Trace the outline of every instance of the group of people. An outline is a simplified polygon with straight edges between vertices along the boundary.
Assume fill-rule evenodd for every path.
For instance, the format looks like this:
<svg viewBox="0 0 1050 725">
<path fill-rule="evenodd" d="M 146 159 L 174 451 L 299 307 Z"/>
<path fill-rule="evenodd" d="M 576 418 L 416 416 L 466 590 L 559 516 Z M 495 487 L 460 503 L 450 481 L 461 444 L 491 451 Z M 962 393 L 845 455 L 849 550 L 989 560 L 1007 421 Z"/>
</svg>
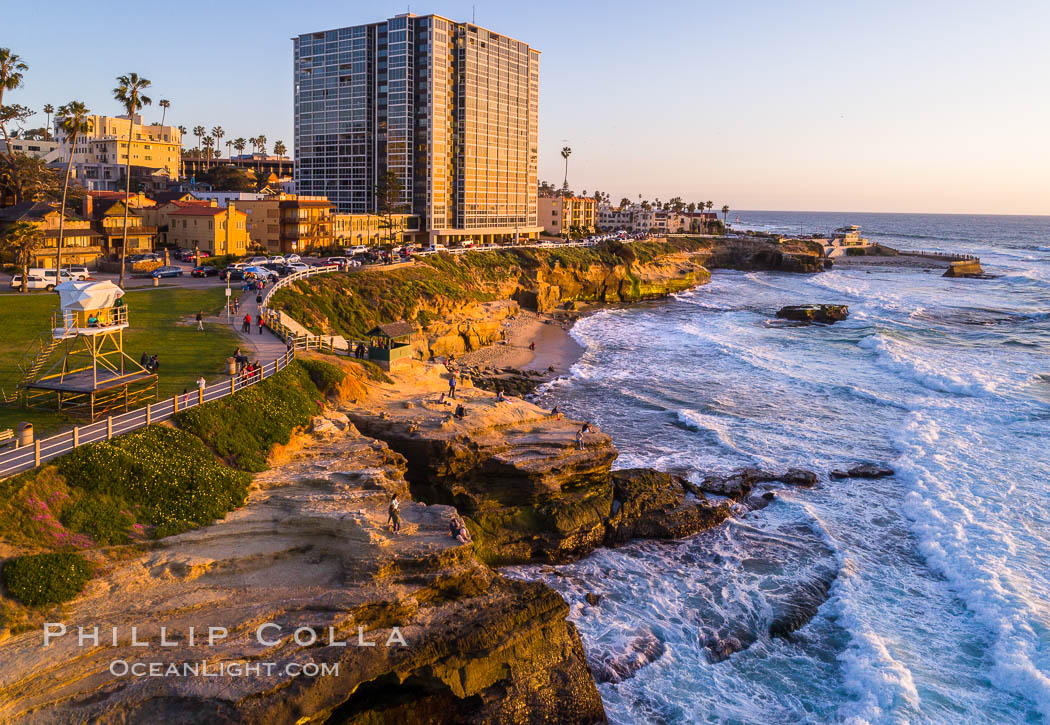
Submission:
<svg viewBox="0 0 1050 725">
<path fill-rule="evenodd" d="M 242 333 L 247 334 L 251 332 L 252 316 L 250 313 L 246 313 L 242 319 Z M 263 332 L 264 326 L 264 317 L 259 313 L 256 317 L 256 323 L 258 327 L 258 332 L 261 336 Z"/>
<path fill-rule="evenodd" d="M 470 544 L 472 541 L 469 531 L 462 520 L 459 515 L 454 513 L 450 520 L 448 529 L 450 537 L 455 538 L 460 544 Z M 401 504 L 399 497 L 395 492 L 391 497 L 388 507 L 388 516 L 385 525 L 391 527 L 392 533 L 398 534 L 401 530 L 401 512 L 400 508 Z"/>
<path fill-rule="evenodd" d="M 139 361 L 141 366 L 150 372 L 156 374 L 159 369 L 159 360 L 157 354 L 150 355 L 143 351 Z"/>
<path fill-rule="evenodd" d="M 257 362 L 247 362 L 247 359 L 243 367 L 239 367 L 239 372 L 242 383 L 247 384 L 261 380 L 262 372 L 262 366 Z"/>
</svg>

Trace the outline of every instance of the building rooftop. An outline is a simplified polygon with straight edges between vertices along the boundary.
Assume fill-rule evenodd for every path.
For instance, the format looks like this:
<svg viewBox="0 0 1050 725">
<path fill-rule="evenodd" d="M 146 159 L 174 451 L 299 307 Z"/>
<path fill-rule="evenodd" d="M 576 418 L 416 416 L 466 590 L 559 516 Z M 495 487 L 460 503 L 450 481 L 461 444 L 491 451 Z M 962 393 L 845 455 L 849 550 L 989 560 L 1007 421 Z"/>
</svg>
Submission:
<svg viewBox="0 0 1050 725">
<path fill-rule="evenodd" d="M 180 206 L 176 210 L 169 212 L 169 215 L 188 216 L 218 216 L 227 211 L 225 207 L 190 204 L 185 206 L 179 202 L 173 202 Z M 242 213 L 235 210 L 233 211 L 236 213 Z"/>
<path fill-rule="evenodd" d="M 42 221 L 47 214 L 60 212 L 57 206 L 44 202 L 23 202 L 23 203 L 0 209 L 0 223 L 12 223 L 20 221 Z M 66 218 L 75 221 L 84 221 L 82 218 L 72 213 L 67 209 Z"/>
</svg>

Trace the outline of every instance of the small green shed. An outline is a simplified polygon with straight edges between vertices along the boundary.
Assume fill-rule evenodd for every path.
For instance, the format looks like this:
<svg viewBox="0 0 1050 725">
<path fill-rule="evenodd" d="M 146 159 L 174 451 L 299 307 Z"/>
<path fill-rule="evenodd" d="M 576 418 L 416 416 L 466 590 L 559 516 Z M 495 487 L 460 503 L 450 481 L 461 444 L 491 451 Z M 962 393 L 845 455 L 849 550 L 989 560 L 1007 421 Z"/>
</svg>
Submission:
<svg viewBox="0 0 1050 725">
<path fill-rule="evenodd" d="M 385 370 L 390 370 L 393 365 L 401 361 L 410 359 L 412 354 L 412 347 L 409 340 L 416 331 L 415 326 L 407 322 L 400 321 L 378 325 L 367 333 L 370 339 L 368 358 Z"/>
</svg>

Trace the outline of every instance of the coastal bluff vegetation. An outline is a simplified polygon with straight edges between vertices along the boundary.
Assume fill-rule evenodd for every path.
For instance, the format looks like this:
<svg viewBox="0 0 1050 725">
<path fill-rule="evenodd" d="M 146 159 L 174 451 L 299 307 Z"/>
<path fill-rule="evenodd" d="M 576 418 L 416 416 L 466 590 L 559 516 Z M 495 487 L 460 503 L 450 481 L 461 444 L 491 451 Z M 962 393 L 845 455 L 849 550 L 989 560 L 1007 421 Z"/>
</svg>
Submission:
<svg viewBox="0 0 1050 725">
<path fill-rule="evenodd" d="M 453 255 L 445 253 L 425 256 L 412 266 L 395 269 L 362 269 L 350 274 L 320 275 L 296 282 L 276 294 L 270 304 L 315 334 L 337 335 L 360 340 L 376 325 L 401 320 L 416 323 L 424 334 L 416 342 L 418 356 L 461 354 L 498 341 L 503 320 L 521 308 L 543 313 L 563 309 L 574 310 L 579 304 L 614 304 L 659 299 L 709 282 L 711 269 L 777 270 L 791 272 L 817 272 L 825 268 L 821 245 L 795 241 L 783 244 L 760 238 L 671 237 L 631 243 L 609 242 L 590 247 L 543 248 L 525 247 Z"/>
</svg>

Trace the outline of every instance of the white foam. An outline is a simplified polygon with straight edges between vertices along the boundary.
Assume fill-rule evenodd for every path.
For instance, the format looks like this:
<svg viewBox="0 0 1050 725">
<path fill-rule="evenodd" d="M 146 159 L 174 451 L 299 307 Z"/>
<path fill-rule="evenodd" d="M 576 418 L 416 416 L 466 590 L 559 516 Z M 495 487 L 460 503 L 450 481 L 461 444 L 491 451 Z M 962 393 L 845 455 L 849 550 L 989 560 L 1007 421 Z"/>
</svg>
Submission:
<svg viewBox="0 0 1050 725">
<path fill-rule="evenodd" d="M 896 440 L 902 454 L 896 473 L 903 480 L 910 481 L 911 489 L 905 500 L 904 511 L 912 522 L 921 553 L 929 565 L 947 579 L 967 607 L 993 636 L 990 677 L 998 687 L 1029 698 L 1045 717 L 1050 717 L 1050 677 L 1035 664 L 1040 643 L 1036 630 L 1040 617 L 1032 608 L 1010 571 L 1007 559 L 1013 546 L 1006 533 L 975 518 L 953 483 L 952 461 L 942 453 L 945 446 L 940 427 L 927 413 L 913 412 Z"/>
<path fill-rule="evenodd" d="M 996 383 L 974 371 L 970 371 L 970 379 L 934 367 L 930 362 L 908 352 L 901 342 L 893 341 L 881 334 L 875 334 L 863 338 L 857 343 L 859 347 L 876 353 L 879 365 L 926 388 L 939 392 L 976 396 L 987 396 L 996 394 Z"/>
</svg>

